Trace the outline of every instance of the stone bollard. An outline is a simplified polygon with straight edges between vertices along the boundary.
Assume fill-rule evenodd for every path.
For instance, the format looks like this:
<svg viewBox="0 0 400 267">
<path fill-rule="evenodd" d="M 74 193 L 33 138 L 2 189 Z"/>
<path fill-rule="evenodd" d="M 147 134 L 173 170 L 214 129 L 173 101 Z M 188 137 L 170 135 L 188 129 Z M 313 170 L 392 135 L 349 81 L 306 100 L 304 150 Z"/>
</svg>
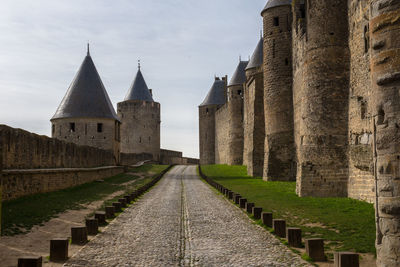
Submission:
<svg viewBox="0 0 400 267">
<path fill-rule="evenodd" d="M 235 201 L 234 199 L 235 204 L 239 204 L 241 197 L 241 195 L 237 195 L 239 194 L 235 195 Z"/>
<path fill-rule="evenodd" d="M 85 223 L 87 228 L 88 235 L 96 235 L 98 232 L 98 225 L 99 227 L 98 219 L 94 218 L 90 218 L 92 219 L 86 219 Z"/>
<path fill-rule="evenodd" d="M 256 204 L 247 202 L 245 208 L 246 206 L 246 212 L 248 213 L 252 213 L 252 210 L 255 205 Z"/>
<path fill-rule="evenodd" d="M 105 209 L 106 214 L 106 218 L 109 219 L 114 218 L 115 214 L 115 210 L 114 206 L 106 206 Z"/>
<path fill-rule="evenodd" d="M 229 190 L 228 197 L 231 201 L 233 198 L 234 192 L 230 191 Z"/>
<path fill-rule="evenodd" d="M 82 226 L 80 227 L 71 227 L 71 243 L 74 244 L 82 245 L 88 242 L 87 234 L 87 230 L 86 226 Z"/>
<path fill-rule="evenodd" d="M 247 201 L 247 199 L 243 198 L 241 198 L 239 203 L 240 207 L 240 208 L 245 209 Z"/>
<path fill-rule="evenodd" d="M 115 212 L 122 212 L 122 206 L 120 202 L 113 202 L 112 205 L 115 209 Z"/>
<path fill-rule="evenodd" d="M 288 241 L 289 246 L 298 248 L 302 247 L 302 232 L 300 228 L 287 228 L 286 232 L 286 236 Z"/>
<path fill-rule="evenodd" d="M 98 224 L 101 225 L 105 225 L 106 223 L 106 216 L 105 212 L 97 212 L 95 213 L 95 217 L 98 221 Z"/>
<path fill-rule="evenodd" d="M 286 236 L 286 221 L 281 219 L 274 219 L 273 221 L 273 225 L 274 233 L 278 236 L 282 238 L 285 238 Z"/>
<path fill-rule="evenodd" d="M 335 252 L 334 255 L 334 267 L 359 267 L 359 256 L 357 253 L 349 252 Z"/>
<path fill-rule="evenodd" d="M 130 204 L 131 202 L 131 197 L 128 195 L 123 197 L 126 199 L 127 204 Z"/>
<path fill-rule="evenodd" d="M 125 198 L 121 198 L 117 200 L 119 201 L 118 202 L 122 203 L 121 204 L 122 209 L 123 208 L 126 208 L 127 207 L 127 203 Z"/>
<path fill-rule="evenodd" d="M 18 267 L 42 267 L 42 256 L 38 257 L 32 256 L 34 257 L 23 257 L 18 259 Z"/>
<path fill-rule="evenodd" d="M 68 254 L 69 240 L 68 238 L 64 238 L 62 239 L 56 239 L 50 240 L 50 261 L 55 262 L 63 262 L 67 260 L 68 258 Z"/>
<path fill-rule="evenodd" d="M 255 219 L 261 219 L 262 208 L 260 207 L 253 207 L 252 209 L 252 213 Z"/>
<path fill-rule="evenodd" d="M 326 260 L 324 252 L 324 240 L 320 238 L 315 238 L 311 239 L 306 239 L 305 242 L 306 249 L 306 253 L 312 260 L 317 261 L 324 261 Z"/>
<path fill-rule="evenodd" d="M 262 220 L 263 224 L 267 226 L 268 227 L 272 228 L 273 226 L 273 216 L 271 212 L 262 212 Z"/>
</svg>

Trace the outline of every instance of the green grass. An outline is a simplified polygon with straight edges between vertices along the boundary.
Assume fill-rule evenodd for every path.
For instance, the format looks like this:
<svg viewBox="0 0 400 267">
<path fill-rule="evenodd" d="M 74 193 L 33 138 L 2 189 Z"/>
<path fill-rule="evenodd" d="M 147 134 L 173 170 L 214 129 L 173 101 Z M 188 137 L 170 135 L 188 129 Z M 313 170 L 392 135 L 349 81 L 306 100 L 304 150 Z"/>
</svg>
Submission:
<svg viewBox="0 0 400 267">
<path fill-rule="evenodd" d="M 323 237 L 326 241 L 326 248 L 339 251 L 348 250 L 363 253 L 375 253 L 375 223 L 374 208 L 372 204 L 348 198 L 319 198 L 307 197 L 301 198 L 296 195 L 295 190 L 296 185 L 295 182 L 266 182 L 259 178 L 247 177 L 246 166 L 207 165 L 207 166 L 202 166 L 203 173 L 217 182 L 233 191 L 238 192 L 250 202 L 256 203 L 256 206 L 262 207 L 264 211 L 272 211 L 275 218 L 281 218 L 285 219 L 289 227 L 298 227 L 302 228 L 304 237 Z"/>
<path fill-rule="evenodd" d="M 48 193 L 37 194 L 23 197 L 13 200 L 7 201 L 3 201 L 2 206 L 2 228 L 1 226 L 2 235 L 13 235 L 28 232 L 34 225 L 40 225 L 61 213 L 69 209 L 79 209 L 83 208 L 82 204 L 84 204 L 103 199 L 108 195 L 118 191 L 131 191 L 150 181 L 152 177 L 155 173 L 159 173 L 167 167 L 154 165 L 142 166 L 140 172 L 145 174 L 145 179 L 140 179 L 135 175 L 121 174 L 108 178 L 104 179 L 104 182 L 93 182 L 66 189 Z M 122 194 L 112 199 L 105 202 L 102 206 L 109 205 L 125 194 Z M 123 184 L 132 181 L 132 184 L 126 185 Z"/>
</svg>

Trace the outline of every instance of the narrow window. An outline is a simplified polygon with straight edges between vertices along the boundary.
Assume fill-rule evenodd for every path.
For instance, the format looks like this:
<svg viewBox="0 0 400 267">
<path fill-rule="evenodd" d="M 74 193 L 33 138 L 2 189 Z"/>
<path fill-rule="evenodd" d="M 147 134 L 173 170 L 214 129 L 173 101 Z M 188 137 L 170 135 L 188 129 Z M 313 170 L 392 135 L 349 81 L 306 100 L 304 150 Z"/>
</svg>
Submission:
<svg viewBox="0 0 400 267">
<path fill-rule="evenodd" d="M 151 137 L 149 135 L 148 141 L 149 139 L 149 144 L 151 141 Z"/>
<path fill-rule="evenodd" d="M 206 109 L 206 114 L 210 113 L 209 112 L 209 109 L 207 107 Z"/>
<path fill-rule="evenodd" d="M 365 53 L 368 53 L 369 49 L 369 31 L 368 26 L 365 26 L 364 29 L 364 43 Z"/>
<path fill-rule="evenodd" d="M 140 144 L 142 142 L 142 138 L 140 136 L 139 141 Z"/>
<path fill-rule="evenodd" d="M 70 132 L 75 132 L 75 123 L 69 123 Z"/>
<path fill-rule="evenodd" d="M 242 90 L 239 90 L 237 91 L 238 95 L 242 95 Z"/>
<path fill-rule="evenodd" d="M 97 126 L 97 131 L 98 133 L 102 133 L 103 131 L 103 124 L 102 123 L 98 123 Z"/>
<path fill-rule="evenodd" d="M 289 62 L 288 58 L 285 58 L 285 64 L 286 66 L 289 65 Z"/>
<path fill-rule="evenodd" d="M 302 19 L 306 18 L 306 5 L 304 4 L 300 4 L 300 8 L 301 18 L 304 18 Z"/>
<path fill-rule="evenodd" d="M 87 135 L 87 124 L 85 124 L 85 135 Z"/>
<path fill-rule="evenodd" d="M 55 126 L 56 125 L 52 124 L 52 135 L 56 134 L 55 133 Z"/>
<path fill-rule="evenodd" d="M 273 20 L 273 25 L 275 26 L 279 26 L 279 17 L 274 17 Z"/>
</svg>

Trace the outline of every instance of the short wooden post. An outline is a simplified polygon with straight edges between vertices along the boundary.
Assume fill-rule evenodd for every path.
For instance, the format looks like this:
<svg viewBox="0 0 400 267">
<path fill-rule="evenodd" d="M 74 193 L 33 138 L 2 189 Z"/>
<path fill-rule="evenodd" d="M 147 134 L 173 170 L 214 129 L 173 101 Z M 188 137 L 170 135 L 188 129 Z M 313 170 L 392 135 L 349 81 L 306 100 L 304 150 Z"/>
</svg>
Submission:
<svg viewBox="0 0 400 267">
<path fill-rule="evenodd" d="M 287 228 L 286 232 L 286 236 L 288 241 L 289 246 L 298 248 L 302 247 L 302 232 L 300 228 Z"/>
<path fill-rule="evenodd" d="M 126 199 L 127 204 L 130 204 L 131 202 L 131 197 L 128 195 L 123 197 Z"/>
<path fill-rule="evenodd" d="M 122 210 L 122 206 L 120 202 L 113 202 L 112 205 L 115 209 L 115 212 L 121 212 Z"/>
<path fill-rule="evenodd" d="M 42 267 L 42 257 L 36 257 L 32 256 L 34 257 L 22 257 L 18 259 L 18 267 Z"/>
<path fill-rule="evenodd" d="M 105 212 L 95 212 L 95 217 L 98 221 L 98 224 L 101 225 L 105 225 L 106 223 L 106 216 Z"/>
<path fill-rule="evenodd" d="M 267 226 L 268 227 L 272 228 L 273 226 L 273 214 L 270 212 L 262 212 L 262 220 L 263 224 Z"/>
<path fill-rule="evenodd" d="M 89 235 L 96 235 L 98 232 L 98 225 L 99 227 L 98 219 L 94 218 L 89 218 L 91 219 L 86 219 L 85 223 L 87 228 L 88 234 Z"/>
<path fill-rule="evenodd" d="M 324 261 L 326 260 L 324 252 L 324 240 L 320 238 L 315 238 L 311 239 L 306 239 L 305 242 L 306 249 L 306 253 L 312 260 L 317 261 Z"/>
<path fill-rule="evenodd" d="M 106 218 L 109 219 L 113 218 L 115 215 L 115 210 L 114 206 L 106 206 L 105 209 L 106 214 Z"/>
<path fill-rule="evenodd" d="M 286 236 L 286 221 L 281 219 L 274 219 L 273 221 L 273 225 L 274 233 L 278 236 L 282 238 L 285 238 Z"/>
<path fill-rule="evenodd" d="M 246 208 L 246 212 L 248 213 L 252 213 L 252 210 L 255 205 L 254 203 L 247 202 L 245 206 Z"/>
<path fill-rule="evenodd" d="M 64 238 L 62 239 L 54 239 L 50 240 L 50 261 L 55 262 L 62 262 L 67 260 L 68 258 L 68 254 L 69 240 L 68 238 Z"/>
<path fill-rule="evenodd" d="M 228 197 L 231 201 L 233 198 L 234 192 L 230 191 L 228 194 Z"/>
<path fill-rule="evenodd" d="M 241 195 L 236 195 L 235 198 L 235 204 L 239 204 L 241 197 Z"/>
<path fill-rule="evenodd" d="M 252 209 L 252 213 L 255 219 L 261 219 L 262 208 L 260 207 L 253 207 Z"/>
<path fill-rule="evenodd" d="M 359 256 L 357 253 L 349 252 L 335 252 L 334 255 L 334 266 L 337 267 L 359 267 Z"/>
<path fill-rule="evenodd" d="M 241 198 L 239 203 L 240 207 L 240 208 L 245 209 L 245 206 L 247 202 L 247 199 L 243 198 Z"/>
<path fill-rule="evenodd" d="M 86 226 L 81 226 L 79 227 L 71 227 L 71 243 L 74 244 L 82 245 L 88 242 L 87 234 L 87 230 Z"/>
<path fill-rule="evenodd" d="M 123 208 L 126 208 L 127 207 L 127 203 L 125 198 L 121 198 L 117 200 L 119 201 L 118 202 L 122 203 L 121 204 L 122 209 Z"/>
</svg>

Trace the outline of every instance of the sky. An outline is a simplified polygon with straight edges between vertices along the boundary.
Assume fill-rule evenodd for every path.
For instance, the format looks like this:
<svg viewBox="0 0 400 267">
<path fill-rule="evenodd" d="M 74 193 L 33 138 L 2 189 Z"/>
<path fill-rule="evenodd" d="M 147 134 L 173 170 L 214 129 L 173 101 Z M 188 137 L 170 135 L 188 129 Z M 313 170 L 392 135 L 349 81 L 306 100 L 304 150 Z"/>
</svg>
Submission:
<svg viewBox="0 0 400 267">
<path fill-rule="evenodd" d="M 140 59 L 142 72 L 149 88 L 153 89 L 153 99 L 161 104 L 161 148 L 183 151 L 184 156 L 195 157 L 199 156 L 198 123 L 198 105 L 203 101 L 214 80 L 214 76 L 232 75 L 239 61 L 239 55 L 245 60 L 251 55 L 257 44 L 262 28 L 262 20 L 260 13 L 267 0 L 47 0 L 1 0 L 0 21 L 0 123 L 50 137 L 51 126 L 50 121 L 74 77 L 86 54 L 86 43 L 90 42 L 90 53 L 115 108 L 117 103 L 123 100 L 137 72 L 138 59 Z"/>
</svg>

